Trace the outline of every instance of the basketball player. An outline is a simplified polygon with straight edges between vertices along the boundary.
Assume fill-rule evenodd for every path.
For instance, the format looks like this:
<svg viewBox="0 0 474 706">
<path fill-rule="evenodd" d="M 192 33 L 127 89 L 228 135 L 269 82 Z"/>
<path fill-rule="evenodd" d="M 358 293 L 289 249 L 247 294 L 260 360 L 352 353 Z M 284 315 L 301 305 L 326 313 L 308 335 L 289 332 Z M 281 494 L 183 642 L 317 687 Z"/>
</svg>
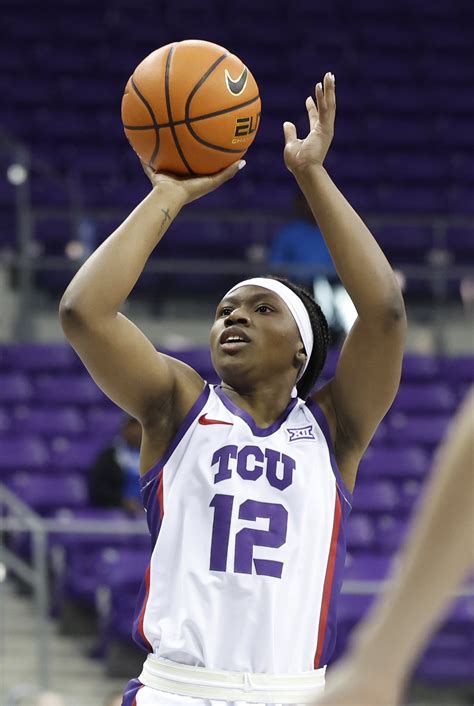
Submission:
<svg viewBox="0 0 474 706">
<path fill-rule="evenodd" d="M 306 103 L 310 132 L 300 141 L 293 123 L 284 123 L 285 162 L 304 194 L 323 233 L 338 272 L 358 311 L 357 319 L 343 347 L 334 378 L 316 394 L 310 394 L 324 364 L 328 342 L 327 323 L 313 299 L 295 285 L 266 277 L 237 283 L 218 304 L 210 338 L 213 363 L 223 383 L 210 387 L 191 367 L 158 352 L 137 327 L 119 312 L 152 252 L 184 205 L 208 193 L 236 174 L 242 161 L 214 176 L 183 179 L 145 169 L 154 188 L 123 223 L 86 261 L 65 291 L 60 306 L 60 319 L 66 336 L 104 393 L 142 423 L 141 486 L 152 539 L 152 556 L 138 600 L 134 637 L 149 653 L 139 679 L 130 681 L 124 696 L 123 706 L 311 703 L 324 687 L 325 666 L 335 642 L 335 606 L 341 585 L 345 549 L 344 526 L 350 508 L 358 464 L 379 423 L 394 399 L 399 384 L 406 325 L 403 299 L 393 271 L 368 229 L 331 180 L 323 164 L 333 136 L 335 115 L 335 79 L 329 72 Z"/>
<path fill-rule="evenodd" d="M 320 706 L 395 706 L 399 704 L 410 671 L 429 637 L 438 625 L 454 591 L 474 566 L 474 495 L 473 472 L 474 446 L 474 389 L 472 389 L 457 416 L 440 451 L 408 541 L 394 565 L 392 579 L 374 608 L 354 634 L 351 647 L 346 658 L 331 671 L 327 693 L 316 703 Z"/>
</svg>

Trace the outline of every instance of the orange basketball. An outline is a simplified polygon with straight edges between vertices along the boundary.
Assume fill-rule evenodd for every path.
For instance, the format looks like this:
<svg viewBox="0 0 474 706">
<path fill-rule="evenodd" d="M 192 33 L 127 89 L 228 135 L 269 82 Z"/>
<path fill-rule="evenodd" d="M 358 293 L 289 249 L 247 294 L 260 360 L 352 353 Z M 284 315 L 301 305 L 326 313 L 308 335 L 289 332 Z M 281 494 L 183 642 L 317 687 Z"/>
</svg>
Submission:
<svg viewBox="0 0 474 706">
<path fill-rule="evenodd" d="M 184 175 L 215 173 L 243 156 L 253 141 L 260 122 L 261 103 L 257 84 L 249 70 L 240 59 L 217 44 L 199 40 L 187 40 L 166 45 L 151 53 L 138 65 L 126 86 L 121 109 L 122 120 L 126 136 L 136 153 L 155 170 Z"/>
</svg>

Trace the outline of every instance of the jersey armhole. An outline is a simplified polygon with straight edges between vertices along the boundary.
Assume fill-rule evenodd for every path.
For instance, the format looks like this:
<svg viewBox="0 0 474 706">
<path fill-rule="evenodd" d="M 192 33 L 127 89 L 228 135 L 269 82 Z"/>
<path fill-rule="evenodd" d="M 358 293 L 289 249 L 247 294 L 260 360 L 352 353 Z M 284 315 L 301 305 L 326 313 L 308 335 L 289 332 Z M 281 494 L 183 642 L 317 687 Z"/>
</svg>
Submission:
<svg viewBox="0 0 474 706">
<path fill-rule="evenodd" d="M 207 381 L 200 395 L 192 407 L 183 420 L 178 430 L 164 454 L 145 474 L 140 477 L 140 487 L 142 489 L 151 482 L 160 471 L 170 458 L 196 418 L 207 402 L 210 394 L 210 387 Z"/>
<path fill-rule="evenodd" d="M 331 437 L 328 423 L 325 414 L 319 405 L 313 399 L 309 399 L 304 402 L 315 419 L 325 438 L 327 445 L 332 469 L 336 479 L 336 483 L 342 495 L 351 508 L 353 504 L 353 496 L 347 487 L 344 481 L 336 460 L 334 447 Z"/>
</svg>

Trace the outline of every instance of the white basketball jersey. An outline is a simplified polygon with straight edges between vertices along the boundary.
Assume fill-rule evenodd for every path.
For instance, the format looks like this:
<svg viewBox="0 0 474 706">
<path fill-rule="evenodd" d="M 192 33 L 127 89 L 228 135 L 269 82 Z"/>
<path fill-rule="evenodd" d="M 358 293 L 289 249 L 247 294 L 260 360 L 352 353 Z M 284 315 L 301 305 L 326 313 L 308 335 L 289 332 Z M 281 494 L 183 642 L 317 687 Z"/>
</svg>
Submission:
<svg viewBox="0 0 474 706">
<path fill-rule="evenodd" d="M 150 564 L 141 589 L 134 626 L 134 639 L 143 647 L 161 657 L 183 664 L 235 671 L 275 673 L 297 673 L 325 666 L 333 650 L 335 639 L 335 608 L 342 581 L 345 553 L 344 524 L 350 509 L 351 497 L 343 485 L 333 455 L 326 420 L 318 405 L 293 398 L 281 418 L 269 428 L 259 428 L 249 414 L 237 407 L 218 386 L 206 385 L 162 460 L 140 479 L 153 546 Z"/>
</svg>

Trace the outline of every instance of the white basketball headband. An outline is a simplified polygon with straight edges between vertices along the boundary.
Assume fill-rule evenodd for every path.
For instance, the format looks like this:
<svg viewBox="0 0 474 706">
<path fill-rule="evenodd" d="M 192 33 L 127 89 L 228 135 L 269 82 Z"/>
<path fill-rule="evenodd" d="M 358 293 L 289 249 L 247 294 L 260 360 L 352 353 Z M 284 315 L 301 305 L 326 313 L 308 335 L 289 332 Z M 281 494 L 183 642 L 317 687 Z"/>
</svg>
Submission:
<svg viewBox="0 0 474 706">
<path fill-rule="evenodd" d="M 300 334 L 306 353 L 306 360 L 298 376 L 297 381 L 302 377 L 308 365 L 313 348 L 314 338 L 309 315 L 301 299 L 288 287 L 284 284 L 276 280 L 269 278 L 257 277 L 241 281 L 230 289 L 222 299 L 226 299 L 238 289 L 243 286 L 252 285 L 262 287 L 275 293 L 282 299 L 288 308 L 294 319 Z"/>
</svg>

